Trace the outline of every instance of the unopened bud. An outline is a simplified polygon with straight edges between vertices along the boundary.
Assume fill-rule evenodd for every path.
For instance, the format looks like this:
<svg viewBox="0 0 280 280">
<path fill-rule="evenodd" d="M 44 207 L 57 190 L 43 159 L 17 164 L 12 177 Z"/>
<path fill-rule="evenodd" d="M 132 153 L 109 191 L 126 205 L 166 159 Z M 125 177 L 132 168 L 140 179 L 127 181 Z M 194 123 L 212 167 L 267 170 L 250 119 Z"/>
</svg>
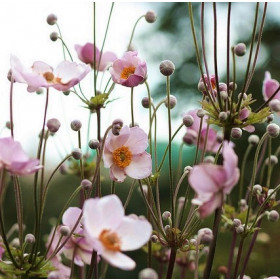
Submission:
<svg viewBox="0 0 280 280">
<path fill-rule="evenodd" d="M 235 228 L 237 234 L 240 234 L 244 232 L 244 227 L 241 225 Z"/>
<path fill-rule="evenodd" d="M 203 228 L 198 231 L 198 236 L 202 237 L 201 238 L 201 242 L 204 243 L 210 243 L 212 241 L 213 237 L 213 233 L 211 229 L 207 228 Z"/>
<path fill-rule="evenodd" d="M 148 23 L 154 23 L 156 21 L 157 17 L 154 11 L 149 11 L 145 14 L 145 18 Z"/>
<path fill-rule="evenodd" d="M 279 213 L 275 210 L 273 210 L 269 212 L 268 216 L 268 220 L 273 222 L 277 222 L 279 219 Z"/>
<path fill-rule="evenodd" d="M 165 76 L 169 76 L 173 74 L 175 69 L 175 66 L 173 62 L 169 60 L 165 60 L 161 62 L 159 67 L 161 74 L 163 74 Z"/>
<path fill-rule="evenodd" d="M 57 16 L 54 14 L 49 14 L 47 18 L 47 23 L 50 25 L 54 25 L 57 21 Z"/>
<path fill-rule="evenodd" d="M 228 271 L 228 268 L 225 266 L 219 266 L 218 268 L 218 272 L 223 275 L 227 275 Z"/>
<path fill-rule="evenodd" d="M 139 279 L 158 279 L 158 275 L 157 273 L 154 269 L 150 268 L 146 268 L 142 270 L 139 273 Z"/>
<path fill-rule="evenodd" d="M 79 131 L 81 129 L 82 125 L 81 121 L 79 120 L 73 120 L 71 123 L 71 129 L 74 131 Z"/>
<path fill-rule="evenodd" d="M 199 118 L 203 118 L 205 116 L 206 112 L 202 109 L 198 109 L 197 111 L 197 115 Z"/>
<path fill-rule="evenodd" d="M 62 164 L 59 169 L 60 173 L 64 175 L 67 174 L 67 168 L 66 164 Z"/>
<path fill-rule="evenodd" d="M 191 132 L 194 132 L 191 130 L 186 133 L 185 134 L 183 138 L 183 142 L 188 145 L 190 145 L 194 144 L 197 138 L 197 135 L 195 135 Z"/>
<path fill-rule="evenodd" d="M 269 199 L 275 199 L 276 197 L 276 191 L 275 193 L 274 189 L 269 189 L 267 193 L 267 196 L 271 198 Z"/>
<path fill-rule="evenodd" d="M 5 125 L 7 127 L 5 128 L 11 129 L 11 122 L 9 121 L 7 121 Z"/>
<path fill-rule="evenodd" d="M 58 39 L 59 35 L 57 32 L 53 32 L 50 34 L 50 38 L 52 41 L 56 41 Z"/>
<path fill-rule="evenodd" d="M 67 226 L 61 226 L 59 230 L 60 234 L 63 236 L 69 236 L 71 231 L 69 227 Z"/>
<path fill-rule="evenodd" d="M 76 148 L 72 150 L 72 155 L 74 159 L 79 160 L 82 158 L 82 152 L 80 148 Z"/>
<path fill-rule="evenodd" d="M 158 241 L 158 236 L 157 235 L 153 235 L 151 236 L 151 240 L 153 243 L 157 243 Z"/>
<path fill-rule="evenodd" d="M 89 148 L 94 149 L 98 149 L 100 145 L 99 141 L 96 139 L 91 139 L 88 144 Z"/>
<path fill-rule="evenodd" d="M 60 121 L 58 119 L 54 118 L 53 119 L 49 119 L 47 122 L 47 126 L 50 132 L 55 133 L 58 131 L 61 125 Z"/>
<path fill-rule="evenodd" d="M 169 108 L 172 109 L 176 106 L 177 102 L 177 98 L 175 96 L 171 95 L 169 97 Z M 165 105 L 168 109 L 168 96 L 165 100 Z"/>
<path fill-rule="evenodd" d="M 221 90 L 220 95 L 223 100 L 226 100 L 228 97 L 228 95 L 226 91 L 222 91 Z"/>
<path fill-rule="evenodd" d="M 150 106 L 150 101 L 148 97 L 143 97 L 142 101 L 141 102 L 143 107 L 145 108 L 149 108 Z M 151 97 L 151 99 L 151 104 L 153 101 Z"/>
<path fill-rule="evenodd" d="M 263 192 L 262 191 L 262 186 L 258 184 L 257 184 L 253 186 L 253 193 L 256 194 Z"/>
<path fill-rule="evenodd" d="M 242 208 L 243 207 L 247 206 L 247 201 L 244 199 L 240 199 L 239 204 Z"/>
<path fill-rule="evenodd" d="M 85 190 L 89 190 L 92 186 L 92 182 L 87 179 L 83 179 L 81 182 L 81 185 Z"/>
<path fill-rule="evenodd" d="M 235 139 L 240 139 L 242 135 L 242 130 L 239 128 L 232 128 L 231 133 L 231 137 Z"/>
<path fill-rule="evenodd" d="M 201 93 L 202 92 L 206 91 L 206 89 L 203 81 L 200 81 L 198 84 L 198 89 Z"/>
<path fill-rule="evenodd" d="M 241 97 L 242 96 L 244 97 L 242 97 L 243 100 L 247 99 L 247 94 L 245 93 L 244 92 L 243 95 L 241 94 L 243 93 L 240 93 L 238 95 L 238 99 L 242 98 Z"/>
<path fill-rule="evenodd" d="M 162 215 L 163 220 L 169 220 L 167 219 L 171 218 L 171 213 L 169 211 L 165 211 Z"/>
<path fill-rule="evenodd" d="M 258 135 L 250 135 L 248 138 L 248 140 L 249 144 L 253 145 L 257 145 L 258 144 L 260 139 Z"/>
<path fill-rule="evenodd" d="M 238 44 L 234 47 L 234 51 L 237 56 L 244 56 L 246 52 L 246 45 L 244 43 L 240 43 Z"/>
<path fill-rule="evenodd" d="M 238 219 L 234 219 L 233 222 L 234 227 L 237 227 L 241 225 L 241 221 Z"/>
<path fill-rule="evenodd" d="M 215 162 L 215 158 L 212 156 L 206 156 L 203 161 L 205 163 L 214 163 Z"/>
<path fill-rule="evenodd" d="M 219 120 L 221 121 L 225 121 L 227 119 L 228 115 L 226 112 L 220 112 L 219 115 Z"/>
<path fill-rule="evenodd" d="M 270 158 L 266 158 L 265 163 L 267 166 L 270 162 L 271 165 L 276 165 L 278 163 L 278 159 L 275 155 L 271 155 Z"/>
<path fill-rule="evenodd" d="M 275 115 L 271 114 L 267 117 L 266 122 L 267 120 L 267 124 L 268 123 L 272 122 L 274 120 L 274 116 Z"/>
<path fill-rule="evenodd" d="M 237 89 L 237 84 L 232 82 L 230 82 L 229 85 L 229 89 L 232 91 Z"/>
<path fill-rule="evenodd" d="M 280 101 L 278 99 L 274 99 L 269 102 L 269 107 L 270 107 L 272 111 L 276 112 L 280 112 Z"/>
<path fill-rule="evenodd" d="M 31 244 L 35 243 L 35 236 L 32 234 L 27 234 L 25 237 L 25 241 L 27 244 Z"/>
<path fill-rule="evenodd" d="M 168 232 L 170 229 L 171 228 L 170 225 L 166 225 L 164 228 L 165 232 Z"/>
<path fill-rule="evenodd" d="M 20 246 L 20 243 L 19 238 L 14 238 L 11 242 L 11 246 L 17 248 L 21 247 Z"/>
<path fill-rule="evenodd" d="M 187 114 L 187 116 L 186 114 L 183 118 L 183 124 L 187 127 L 189 127 L 193 125 L 194 121 L 193 117 L 192 116 Z"/>
<path fill-rule="evenodd" d="M 274 123 L 270 124 L 269 124 L 266 129 L 270 137 L 275 138 L 279 136 L 279 134 L 280 130 L 278 125 Z"/>
<path fill-rule="evenodd" d="M 226 92 L 227 90 L 227 85 L 224 83 L 219 83 L 219 87 L 220 93 L 222 92 Z"/>
</svg>

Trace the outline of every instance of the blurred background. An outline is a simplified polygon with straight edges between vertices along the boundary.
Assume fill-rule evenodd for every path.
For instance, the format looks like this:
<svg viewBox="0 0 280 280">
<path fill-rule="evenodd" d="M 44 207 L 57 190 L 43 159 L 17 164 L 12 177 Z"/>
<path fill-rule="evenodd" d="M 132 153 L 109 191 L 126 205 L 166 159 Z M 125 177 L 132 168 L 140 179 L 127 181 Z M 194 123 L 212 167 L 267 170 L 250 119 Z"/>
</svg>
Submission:
<svg viewBox="0 0 280 280">
<path fill-rule="evenodd" d="M 181 121 L 182 113 L 198 107 L 202 94 L 196 90 L 200 75 L 196 60 L 188 13 L 187 3 L 116 3 L 114 8 L 108 36 L 104 50 L 114 51 L 120 58 L 126 49 L 134 23 L 138 18 L 149 10 L 154 10 L 158 17 L 156 23 L 150 24 L 142 19 L 136 29 L 133 45 L 138 52 L 140 58 L 147 61 L 148 69 L 148 80 L 155 105 L 165 96 L 165 80 L 158 70 L 159 64 L 164 59 L 172 60 L 177 68 L 171 79 L 171 93 L 177 97 L 178 104 L 172 111 L 173 127 L 177 128 Z M 31 66 L 36 59 L 43 61 L 55 67 L 63 59 L 61 41 L 52 42 L 49 37 L 50 32 L 57 31 L 55 26 L 49 26 L 46 22 L 47 15 L 53 13 L 57 15 L 63 37 L 75 60 L 78 61 L 74 45 L 93 41 L 93 4 L 86 1 L 17 1 L 13 0 L 0 2 L 0 27 L 2 38 L 0 57 L 0 100 L 1 108 L 0 121 L 1 137 L 8 136 L 10 132 L 4 125 L 9 119 L 9 83 L 6 77 L 10 66 L 9 62 L 10 54 L 17 55 L 26 66 Z M 49 174 L 66 154 L 70 153 L 73 147 L 77 147 L 77 134 L 70 129 L 70 122 L 76 118 L 83 122 L 82 141 L 85 152 L 87 143 L 87 127 L 89 112 L 75 95 L 66 96 L 52 88 L 50 92 L 50 103 L 47 118 L 58 118 L 63 125 L 57 134 L 49 139 L 47 150 L 46 167 Z M 14 107 L 15 139 L 21 142 L 26 152 L 35 158 L 37 148 L 38 136 L 42 123 L 45 94 L 27 93 L 25 84 L 14 84 Z M 260 52 L 255 74 L 248 92 L 257 100 L 252 108 L 256 108 L 263 103 L 262 86 L 265 71 L 270 71 L 273 78 L 280 80 L 280 24 L 279 13 L 280 3 L 269 3 Z M 255 278 L 264 275 L 280 275 L 279 262 L 279 224 L 263 223 L 263 232 L 270 234 L 269 242 L 257 244 L 248 267 L 247 274 Z M 51 217 L 57 217 L 65 202 L 80 182 L 79 177 L 74 174 L 62 175 L 57 173 L 50 189 L 44 218 L 43 233 L 48 234 L 51 228 Z M 232 3 L 231 46 L 243 41 L 249 50 L 255 11 L 255 3 Z M 122 118 L 126 124 L 130 124 L 130 111 L 125 109 L 130 107 L 130 90 L 117 85 L 111 98 L 115 100 L 102 111 L 102 134 L 114 118 Z M 226 37 L 227 3 L 217 3 L 218 21 L 218 61 L 220 81 L 226 82 Z M 209 71 L 214 74 L 213 55 L 213 16 L 211 3 L 205 3 L 205 34 Z M 96 5 L 96 28 L 97 46 L 101 48 L 111 4 L 99 1 Z M 25 220 L 28 232 L 32 230 L 33 217 L 33 205 L 30 199 L 32 195 L 32 176 L 20 179 L 25 200 Z M 148 111 L 141 106 L 141 99 L 147 95 L 145 85 L 135 88 L 135 119 L 143 129 L 148 130 Z M 131 272 L 124 272 L 110 267 L 107 276 L 111 278 L 137 278 L 138 271 L 145 267 L 145 253 L 141 251 L 129 253 L 137 262 L 137 268 Z M 163 106 L 159 111 L 158 119 L 159 151 L 160 159 L 167 144 L 167 109 Z M 220 235 L 214 267 L 214 276 L 218 277 L 217 264 L 226 264 L 230 237 L 229 232 Z M 12 185 L 9 186 L 5 200 L 6 228 L 9 229 L 15 222 L 15 211 Z M 127 209 L 127 213 L 145 214 L 145 208 L 140 194 L 136 187 L 130 204 Z M 242 89 L 249 52 L 241 58 L 237 58 L 237 91 Z M 168 210 L 169 188 L 163 183 L 169 181 L 165 177 L 166 172 L 162 172 L 160 187 L 163 205 L 162 210 Z M 90 98 L 93 94 L 93 76 L 91 72 L 81 83 L 85 95 Z M 247 144 L 248 133 L 244 132 L 235 148 L 241 163 Z M 183 146 L 183 166 L 191 164 L 194 153 L 194 147 Z M 197 34 L 200 44 L 200 3 L 193 3 L 193 8 Z M 117 184 L 116 192 L 125 201 L 131 181 L 128 177 L 124 184 Z M 175 166 L 184 133 L 183 129 L 175 139 L 173 153 Z M 108 170 L 103 169 L 103 194 L 109 193 Z M 96 138 L 96 116 L 92 113 L 89 138 Z M 251 178 L 252 154 L 248 159 L 245 182 L 246 186 Z M 256 134 L 262 135 L 265 130 L 265 124 L 256 125 Z M 275 166 L 272 183 L 277 184 L 279 166 Z M 212 222 L 211 218 L 203 222 L 202 227 L 211 226 Z M 260 4 L 258 27 L 259 27 L 264 4 Z M 273 151 L 278 147 L 279 143 L 276 139 L 273 143 Z M 110 76 L 107 72 L 104 77 L 104 82 Z M 237 194 L 239 190 L 234 190 L 233 195 Z M 274 119 L 279 123 L 278 116 Z"/>
</svg>

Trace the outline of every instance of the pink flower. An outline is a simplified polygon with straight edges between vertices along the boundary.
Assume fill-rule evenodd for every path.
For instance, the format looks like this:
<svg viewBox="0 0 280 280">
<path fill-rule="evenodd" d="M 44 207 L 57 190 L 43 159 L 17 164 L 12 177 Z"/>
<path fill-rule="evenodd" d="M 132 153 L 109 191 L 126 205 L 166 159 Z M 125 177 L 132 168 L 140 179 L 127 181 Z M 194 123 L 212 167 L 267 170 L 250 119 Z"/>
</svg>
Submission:
<svg viewBox="0 0 280 280">
<path fill-rule="evenodd" d="M 87 43 L 83 46 L 79 45 L 75 45 L 75 48 L 79 58 L 81 61 L 87 64 L 90 64 L 93 69 L 94 67 L 94 45 L 91 43 Z M 109 51 L 107 52 L 102 53 L 102 57 L 101 53 L 97 47 L 95 48 L 96 56 L 96 66 L 98 71 L 103 71 L 107 70 L 107 67 L 117 59 L 117 57 L 114 53 Z M 100 62 L 100 57 L 101 57 L 101 61 Z"/>
<path fill-rule="evenodd" d="M 185 136 L 184 137 L 185 142 L 188 144 L 194 144 L 198 145 L 198 137 L 200 125 L 201 118 L 198 117 L 197 114 L 198 109 L 196 109 L 188 112 L 187 114 L 192 116 L 194 120 L 194 122 L 191 126 L 187 128 L 187 132 Z M 218 140 L 218 136 L 217 131 L 210 127 L 209 127 L 207 140 L 206 147 L 206 151 L 215 153 L 219 150 L 220 143 Z M 205 119 L 205 117 L 203 120 L 200 139 L 199 144 L 199 148 L 201 151 L 204 147 L 204 144 L 206 140 L 207 130 L 207 123 Z"/>
<path fill-rule="evenodd" d="M 82 64 L 78 64 L 74 62 L 64 61 L 62 62 L 54 69 L 46 63 L 39 61 L 34 62 L 31 68 L 26 68 L 17 57 L 11 56 L 10 62 L 11 64 L 12 75 L 16 82 L 22 83 L 26 83 L 28 86 L 27 90 L 30 92 L 33 92 L 37 90 L 41 87 L 47 88 L 52 87 L 60 91 L 66 91 L 81 81 L 90 71 L 90 66 Z"/>
<path fill-rule="evenodd" d="M 48 278 L 55 279 L 69 279 L 71 271 L 70 267 L 67 266 L 63 264 L 62 263 L 60 259 L 56 257 L 55 257 L 51 259 L 52 264 L 55 268 L 56 269 L 55 271 L 51 271 L 48 275 Z"/>
<path fill-rule="evenodd" d="M 129 51 L 124 54 L 123 58 L 115 60 L 112 67 L 110 68 L 110 72 L 112 76 L 112 78 L 114 82 L 122 85 L 128 87 L 133 87 L 137 86 L 145 81 L 147 74 L 147 66 L 145 61 L 141 61 L 139 57 L 137 57 L 138 52 L 134 51 Z"/>
<path fill-rule="evenodd" d="M 273 94 L 278 88 L 279 87 L 279 83 L 277 80 L 273 79 L 271 79 L 271 75 L 270 72 L 266 71 L 265 73 L 265 77 L 263 83 L 263 92 L 264 100 L 267 101 Z M 280 91 L 277 91 L 279 92 L 275 95 L 274 99 L 276 99 L 280 100 Z"/>
<path fill-rule="evenodd" d="M 39 164 L 39 159 L 29 159 L 23 150 L 19 142 L 15 141 L 10 137 L 5 138 L 0 138 L 0 169 L 5 169 L 14 175 L 27 175 L 33 173 L 42 168 Z"/>
<path fill-rule="evenodd" d="M 246 121 L 249 116 L 251 112 L 248 108 L 246 108 L 246 107 L 242 109 L 239 114 L 239 119 L 245 122 L 246 122 Z M 255 131 L 255 127 L 252 125 L 247 125 L 247 126 L 242 128 L 242 129 L 251 133 Z"/>
<path fill-rule="evenodd" d="M 216 79 L 215 75 L 209 75 L 210 81 L 208 81 L 208 79 L 207 74 L 203 74 L 204 79 L 207 87 L 208 91 L 211 92 L 211 87 L 215 96 L 216 96 Z M 203 89 L 204 86 L 204 89 L 205 89 L 204 84 L 202 76 L 199 81 L 199 86 L 201 85 Z M 206 94 L 207 92 L 206 90 L 203 90 L 203 94 Z"/>
<path fill-rule="evenodd" d="M 107 138 L 105 141 L 105 145 L 103 157 L 105 167 L 110 169 L 110 175 L 111 179 L 119 182 L 123 182 L 126 176 L 136 179 L 142 179 L 147 177 L 151 174 L 152 170 L 152 163 L 151 156 L 145 151 L 148 145 L 148 136 L 142 129 L 138 127 L 134 127 L 130 128 L 125 125 L 120 131 L 120 135 L 116 136 L 110 131 Z"/>
<path fill-rule="evenodd" d="M 120 200 L 116 195 L 110 195 L 100 198 L 86 200 L 84 206 L 84 220 L 85 230 L 94 247 L 94 250 L 111 265 L 124 270 L 131 270 L 135 268 L 135 262 L 129 257 L 122 253 L 122 251 L 130 251 L 135 250 L 143 246 L 150 239 L 152 231 L 152 227 L 148 221 L 129 216 L 124 216 L 124 209 Z"/>
<path fill-rule="evenodd" d="M 203 163 L 199 165 L 194 166 L 189 176 L 189 180 L 191 187 L 196 191 L 197 197 L 191 203 L 199 205 L 199 209 L 200 217 L 204 218 L 210 215 L 216 209 L 222 205 L 223 199 L 225 195 L 230 193 L 235 184 L 238 182 L 239 176 L 238 162 L 238 158 L 231 146 L 232 145 L 225 140 L 223 150 L 223 165 L 216 165 L 209 163 Z"/>
</svg>

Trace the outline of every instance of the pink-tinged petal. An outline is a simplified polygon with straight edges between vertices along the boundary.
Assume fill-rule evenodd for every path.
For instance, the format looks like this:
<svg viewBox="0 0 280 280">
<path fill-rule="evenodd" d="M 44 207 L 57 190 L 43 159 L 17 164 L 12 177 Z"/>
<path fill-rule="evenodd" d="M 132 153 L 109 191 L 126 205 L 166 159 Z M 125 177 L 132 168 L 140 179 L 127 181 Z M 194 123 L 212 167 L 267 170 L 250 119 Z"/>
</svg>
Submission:
<svg viewBox="0 0 280 280">
<path fill-rule="evenodd" d="M 90 64 L 94 62 L 94 45 L 91 43 L 87 43 L 82 47 L 81 51 L 81 55 L 82 59 L 81 60 L 85 63 Z M 97 57 L 98 53 L 99 55 L 99 50 L 95 49 L 95 56 Z"/>
<path fill-rule="evenodd" d="M 112 152 L 111 152 L 107 149 L 106 144 L 104 148 L 103 157 L 104 167 L 106 168 L 110 168 L 113 164 L 113 157 Z"/>
<path fill-rule="evenodd" d="M 227 178 L 227 175 L 223 167 L 221 166 L 216 165 L 212 164 L 199 164 L 201 165 L 194 166 L 189 176 L 189 182 L 191 186 L 195 191 L 195 192 L 199 194 L 202 193 L 214 193 L 220 190 L 223 186 Z"/>
<path fill-rule="evenodd" d="M 40 61 L 37 61 L 33 63 L 32 67 L 31 67 L 33 72 L 37 74 L 42 75 L 47 72 L 51 72 L 51 73 L 53 72 L 53 68 L 44 62 Z"/>
<path fill-rule="evenodd" d="M 49 273 L 48 277 L 52 277 L 54 276 L 59 278 L 57 279 L 69 279 L 71 271 L 70 267 L 63 265 L 57 257 L 55 257 L 51 259 L 51 261 L 53 265 L 56 269 L 56 270 Z"/>
<path fill-rule="evenodd" d="M 38 74 L 29 72 L 24 72 L 23 71 L 22 76 L 24 79 L 24 83 L 28 84 L 28 91 L 31 92 L 36 91 L 38 88 L 43 87 L 48 87 L 51 85 L 49 84 L 48 84 L 45 78 Z"/>
<path fill-rule="evenodd" d="M 74 227 L 82 211 L 80 208 L 76 207 L 69 207 L 64 213 L 62 219 L 62 223 L 67 226 L 72 230 Z M 79 231 L 79 226 L 78 226 L 75 231 L 75 232 Z"/>
<path fill-rule="evenodd" d="M 39 165 L 39 160 L 35 159 L 30 159 L 30 160 L 23 162 L 15 162 L 17 161 L 12 162 L 8 170 L 12 173 L 12 174 L 21 176 L 22 175 L 26 175 L 34 173 L 43 167 L 42 165 Z"/>
<path fill-rule="evenodd" d="M 119 182 L 123 182 L 125 180 L 126 176 L 124 169 L 121 168 L 116 165 L 113 164 L 110 168 L 110 178 L 115 181 Z"/>
<path fill-rule="evenodd" d="M 224 190 L 222 191 L 226 194 L 229 194 L 234 186 L 236 185 L 238 181 L 240 176 L 240 172 L 238 168 L 234 168 L 236 169 L 232 170 L 231 175 L 227 180 L 224 185 Z"/>
<path fill-rule="evenodd" d="M 139 155 L 133 156 L 131 163 L 126 167 L 124 169 L 125 173 L 130 177 L 136 179 L 142 179 L 146 178 L 151 175 L 152 171 L 152 164 L 151 155 L 146 152 L 143 153 Z"/>
<path fill-rule="evenodd" d="M 220 146 L 220 144 L 217 140 L 217 133 L 214 129 L 210 128 L 208 130 L 208 137 L 207 134 L 207 128 L 203 128 L 201 131 L 200 141 L 199 145 L 199 149 L 202 150 L 204 149 L 204 145 L 206 140 L 206 137 L 207 135 L 206 151 L 216 153 L 218 150 Z"/>
<path fill-rule="evenodd" d="M 121 241 L 121 251 L 128 251 L 135 250 L 140 248 L 149 241 L 150 238 L 152 233 L 152 227 L 150 223 L 148 221 L 144 220 L 137 219 L 129 217 L 124 217 L 121 223 L 117 229 L 116 230 L 117 235 L 120 237 Z"/>
<path fill-rule="evenodd" d="M 133 74 L 129 76 L 128 79 L 121 82 L 122 85 L 128 87 L 135 87 L 142 83 L 144 81 L 144 77 Z"/>
<path fill-rule="evenodd" d="M 84 226 L 86 231 L 90 237 L 95 239 L 99 237 L 100 233 L 105 229 L 109 230 L 113 230 L 118 227 L 122 220 L 124 216 L 124 209 L 120 200 L 116 195 L 109 195 L 103 197 L 99 199 L 89 199 L 85 201 L 84 208 Z"/>
<path fill-rule="evenodd" d="M 223 153 L 222 151 L 223 157 L 223 166 L 226 171 L 226 172 L 228 179 L 231 175 L 233 171 L 238 165 L 238 158 L 228 141 L 224 141 L 223 148 Z"/>
<path fill-rule="evenodd" d="M 10 57 L 10 62 L 12 73 L 12 75 L 15 81 L 20 83 L 24 83 L 25 81 L 23 77 L 22 76 L 22 72 L 26 72 L 27 70 L 21 62 L 16 56 L 12 55 Z"/>
<path fill-rule="evenodd" d="M 255 127 L 253 125 L 249 125 L 245 127 L 242 129 L 248 132 L 251 133 L 255 131 Z"/>
<path fill-rule="evenodd" d="M 264 99 L 265 101 L 270 98 L 273 94 L 278 88 L 279 86 L 279 82 L 277 80 L 273 79 L 271 79 L 271 76 L 269 72 L 267 70 L 265 73 L 265 78 L 263 84 L 263 93 Z M 278 92 L 274 98 L 276 99 L 280 99 L 280 92 Z"/>
<path fill-rule="evenodd" d="M 107 137 L 105 144 L 107 149 L 111 152 L 113 152 L 118 148 L 122 146 L 126 143 L 130 136 L 130 131 L 129 127 L 125 126 L 124 125 L 120 131 L 120 134 L 117 136 L 113 135 L 112 131 L 110 131 Z"/>
<path fill-rule="evenodd" d="M 248 118 L 250 114 L 250 110 L 246 108 L 244 108 L 240 111 L 239 115 L 239 119 L 242 120 L 247 119 Z"/>
<path fill-rule="evenodd" d="M 101 57 L 101 61 L 99 65 L 98 71 L 103 71 L 107 70 L 108 65 L 109 65 L 115 61 L 116 59 L 117 61 L 117 57 L 115 53 L 108 51 L 109 52 L 104 52 Z"/>
<path fill-rule="evenodd" d="M 198 109 L 194 109 L 196 110 L 192 110 L 186 113 L 187 114 L 192 116 L 194 120 L 194 124 L 193 122 L 192 126 L 188 127 L 187 130 L 188 131 L 189 129 L 193 130 L 198 133 L 199 131 L 201 118 L 198 117 L 197 114 Z M 205 120 L 206 119 L 203 119 L 202 128 L 203 130 L 207 125 L 207 124 Z"/>
<path fill-rule="evenodd" d="M 148 145 L 148 136 L 145 132 L 145 131 L 138 127 L 134 127 L 130 128 L 130 135 L 128 139 L 124 145 L 129 148 L 129 149 L 133 155 L 136 155 L 142 153 L 147 149 Z"/>
<path fill-rule="evenodd" d="M 116 252 L 107 250 L 104 250 L 102 254 L 102 257 L 111 265 L 115 267 L 119 268 L 123 270 L 132 270 L 135 268 L 136 264 L 133 260 L 124 254 L 120 252 Z"/>
</svg>

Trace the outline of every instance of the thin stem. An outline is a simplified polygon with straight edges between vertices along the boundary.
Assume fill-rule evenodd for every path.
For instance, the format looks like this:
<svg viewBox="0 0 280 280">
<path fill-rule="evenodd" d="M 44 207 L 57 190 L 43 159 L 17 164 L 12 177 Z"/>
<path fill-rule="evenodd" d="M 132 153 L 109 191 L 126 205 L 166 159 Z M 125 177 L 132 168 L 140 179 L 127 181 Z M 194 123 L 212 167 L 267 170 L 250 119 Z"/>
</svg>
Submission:
<svg viewBox="0 0 280 280">
<path fill-rule="evenodd" d="M 94 67 L 94 94 L 96 97 L 97 93 L 97 77 L 96 60 L 96 4 L 97 3 L 93 2 L 93 47 L 94 59 L 93 63 Z"/>
<path fill-rule="evenodd" d="M 231 12 L 231 2 L 229 2 L 228 4 L 228 8 L 227 25 L 227 91 L 229 97 L 229 92 L 230 68 L 230 30 Z"/>
<path fill-rule="evenodd" d="M 256 110 L 255 112 L 258 112 L 269 104 L 269 103 L 276 95 L 279 91 L 280 89 L 280 84 L 279 86 L 271 96 L 272 97 L 268 98 L 268 100 L 257 109 Z"/>
<path fill-rule="evenodd" d="M 273 138 L 269 137 L 268 142 L 268 168 L 267 177 L 266 186 L 269 190 L 270 187 L 270 184 L 272 172 L 271 156 L 272 150 L 272 139 Z"/>
<path fill-rule="evenodd" d="M 10 123 L 11 137 L 14 138 L 14 130 L 13 115 L 13 87 L 14 81 L 13 77 L 11 77 L 10 90 Z"/>
<path fill-rule="evenodd" d="M 111 194 L 115 194 L 116 192 L 116 190 L 115 181 L 112 181 L 111 186 Z"/>
<path fill-rule="evenodd" d="M 235 245 L 236 245 L 237 235 L 235 228 L 233 231 L 233 234 L 230 250 L 228 264 L 227 269 L 227 273 L 226 277 L 228 280 L 231 276 L 231 272 L 233 261 Z"/>
<path fill-rule="evenodd" d="M 135 188 L 135 183 L 136 185 L 137 180 L 133 180 L 133 182 L 130 187 L 128 195 L 126 201 L 124 205 L 124 209 L 126 209 L 131 199 L 133 192 Z"/>
<path fill-rule="evenodd" d="M 237 253 L 236 263 L 235 267 L 234 274 L 233 278 L 235 279 L 237 278 L 238 270 L 241 259 L 242 252 L 244 243 L 244 237 L 241 237 L 241 239 L 239 244 L 238 255 Z"/>
<path fill-rule="evenodd" d="M 134 87 L 132 87 L 131 90 L 131 126 L 134 127 L 134 117 L 133 102 L 133 97 Z"/>
<path fill-rule="evenodd" d="M 173 272 L 175 263 L 176 257 L 177 248 L 175 247 L 171 247 L 171 251 L 169 259 L 168 269 L 167 272 L 166 279 L 172 279 Z"/>
<path fill-rule="evenodd" d="M 132 41 L 134 36 L 135 30 L 138 23 L 141 19 L 145 17 L 145 15 L 142 15 L 142 17 L 141 15 L 135 23 L 131 34 L 127 50 L 129 51 L 131 46 Z"/>
<path fill-rule="evenodd" d="M 63 43 L 63 40 L 62 43 L 62 47 L 64 60 L 66 60 L 65 47 Z M 62 33 L 59 26 L 57 22 L 55 24 L 57 27 L 59 33 L 59 37 L 62 38 Z"/>
<path fill-rule="evenodd" d="M 97 261 L 97 252 L 93 250 L 92 254 L 91 261 L 87 276 L 87 279 L 95 278 L 96 279 L 98 278 Z"/>
</svg>

